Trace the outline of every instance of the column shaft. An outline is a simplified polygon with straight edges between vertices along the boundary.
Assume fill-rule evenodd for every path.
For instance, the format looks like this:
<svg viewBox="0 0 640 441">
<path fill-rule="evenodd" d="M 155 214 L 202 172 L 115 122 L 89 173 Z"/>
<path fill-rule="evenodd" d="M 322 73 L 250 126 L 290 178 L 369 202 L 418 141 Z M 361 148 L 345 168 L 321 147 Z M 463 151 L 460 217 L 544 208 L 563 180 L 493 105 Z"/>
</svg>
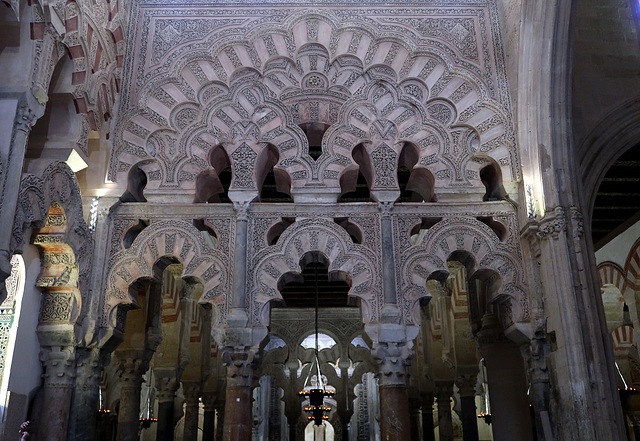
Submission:
<svg viewBox="0 0 640 441">
<path fill-rule="evenodd" d="M 73 347 L 62 348 L 58 347 L 45 348 L 41 353 L 41 359 L 45 368 L 44 379 L 44 398 L 42 406 L 42 412 L 39 416 L 37 432 L 39 441 L 57 441 L 66 440 L 72 395 L 75 382 L 75 352 Z"/>
<path fill-rule="evenodd" d="M 184 422 L 184 430 L 183 441 L 197 441 L 198 429 L 198 423 L 199 403 L 198 396 L 187 396 L 186 402 Z"/>
<path fill-rule="evenodd" d="M 437 391 L 436 393 L 438 409 L 438 415 L 439 441 L 453 441 L 453 427 L 451 409 L 451 397 L 453 392 L 452 387 L 452 382 L 446 382 L 446 385 L 436 385 Z"/>
<path fill-rule="evenodd" d="M 252 399 L 250 386 L 228 386 L 226 392 L 223 437 L 223 441 L 251 441 L 252 433 Z"/>
<path fill-rule="evenodd" d="M 98 415 L 96 411 L 99 405 L 100 361 L 100 351 L 98 348 L 88 349 L 78 349 L 79 354 L 76 371 L 76 378 L 71 407 L 71 413 L 69 421 L 68 436 L 68 441 L 90 441 L 94 440 L 96 429 Z"/>
<path fill-rule="evenodd" d="M 423 441 L 435 441 L 435 436 L 433 420 L 433 395 L 429 394 L 425 394 L 423 399 L 422 410 L 422 431 Z"/>
<path fill-rule="evenodd" d="M 487 369 L 494 441 L 532 441 L 532 428 L 527 395 L 527 382 L 524 371 L 524 364 L 518 347 L 510 342 L 503 342 L 481 347 Z"/>
<path fill-rule="evenodd" d="M 118 414 L 118 423 L 116 437 L 116 441 L 138 441 L 140 403 L 142 376 L 138 379 L 131 379 L 121 385 L 120 400 L 120 404 Z"/>
<path fill-rule="evenodd" d="M 411 440 L 411 435 L 409 415 L 408 396 L 406 386 L 380 386 L 379 390 L 380 398 L 380 421 L 381 439 L 384 441 Z"/>
<path fill-rule="evenodd" d="M 203 426 L 203 441 L 213 441 L 215 436 L 215 410 L 213 409 L 209 410 L 205 408 Z"/>
<path fill-rule="evenodd" d="M 174 401 L 165 401 L 158 403 L 156 441 L 174 441 Z"/>
<path fill-rule="evenodd" d="M 463 441 L 478 441 L 479 439 L 477 420 L 477 416 L 475 400 L 475 395 L 471 396 L 461 396 L 461 401 L 462 413 L 461 417 L 463 432 Z"/>
</svg>

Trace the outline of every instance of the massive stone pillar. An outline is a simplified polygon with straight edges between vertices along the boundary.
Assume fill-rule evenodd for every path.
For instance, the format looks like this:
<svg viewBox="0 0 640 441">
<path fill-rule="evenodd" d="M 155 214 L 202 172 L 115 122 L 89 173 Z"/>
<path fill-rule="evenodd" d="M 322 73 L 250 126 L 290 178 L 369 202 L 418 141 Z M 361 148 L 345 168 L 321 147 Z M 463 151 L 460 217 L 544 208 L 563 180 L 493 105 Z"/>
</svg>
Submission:
<svg viewBox="0 0 640 441">
<path fill-rule="evenodd" d="M 174 417 L 175 397 L 179 384 L 176 377 L 176 373 L 174 369 L 153 369 L 156 376 L 156 386 L 158 402 L 156 441 L 173 441 L 174 437 Z"/>
<path fill-rule="evenodd" d="M 405 368 L 412 354 L 411 346 L 403 342 L 379 342 L 372 348 L 372 355 L 378 366 L 377 377 L 379 381 L 380 409 L 380 421 L 381 439 L 385 441 L 411 439 L 408 394 L 406 385 Z"/>
<path fill-rule="evenodd" d="M 256 348 L 240 347 L 231 348 L 227 347 L 223 349 L 223 358 L 226 368 L 227 385 L 226 390 L 223 437 L 223 441 L 250 441 L 252 434 L 252 384 L 257 353 Z"/>
<path fill-rule="evenodd" d="M 204 392 L 202 398 L 204 406 L 203 436 L 203 441 L 213 441 L 215 437 L 216 421 L 215 423 L 216 413 L 216 402 L 217 398 L 216 394 L 208 392 Z"/>
<path fill-rule="evenodd" d="M 482 320 L 483 325 L 478 334 L 481 352 L 484 358 L 487 371 L 492 419 L 492 428 L 495 441 L 532 441 L 533 437 L 527 390 L 528 385 L 524 370 L 524 363 L 518 346 L 503 335 L 497 315 L 490 313 L 486 313 Z"/>
<path fill-rule="evenodd" d="M 90 441 L 94 439 L 97 421 L 97 414 L 96 410 L 99 406 L 100 371 L 105 364 L 104 357 L 101 357 L 101 352 L 99 348 L 81 348 L 76 350 L 77 355 L 75 387 L 73 393 L 68 432 L 68 441 Z"/>
<path fill-rule="evenodd" d="M 546 360 L 549 350 L 549 345 L 548 340 L 542 331 L 537 331 L 531 342 L 529 353 L 529 363 L 530 395 L 534 412 L 537 438 L 538 441 L 546 441 L 548 438 L 552 440 L 550 418 L 549 414 L 550 384 Z"/>
<path fill-rule="evenodd" d="M 435 395 L 437 400 L 438 410 L 438 415 L 439 441 L 453 441 L 453 426 L 451 408 L 451 398 L 453 395 L 453 381 L 435 381 Z"/>
<path fill-rule="evenodd" d="M 476 406 L 475 402 L 476 394 L 477 375 L 478 371 L 477 367 L 474 367 L 473 370 L 460 371 L 458 368 L 458 374 L 456 378 L 455 383 L 458 388 L 461 402 L 462 413 L 461 417 L 463 432 L 463 441 L 478 441 L 479 437 L 478 431 Z"/>
<path fill-rule="evenodd" d="M 434 397 L 432 393 L 423 393 L 422 408 L 422 435 L 423 441 L 435 441 L 435 437 L 433 419 L 433 405 Z"/>
<path fill-rule="evenodd" d="M 182 382 L 185 399 L 185 407 L 184 428 L 183 441 L 197 441 L 198 428 L 199 399 L 201 394 L 201 384 L 198 382 Z"/>
<path fill-rule="evenodd" d="M 38 418 L 38 441 L 59 441 L 67 439 L 67 432 L 71 399 L 75 382 L 75 348 L 71 346 L 61 347 L 55 346 L 51 347 L 43 347 L 40 357 L 44 367 L 44 397 L 42 405 L 42 412 Z"/>
<path fill-rule="evenodd" d="M 116 437 L 116 441 L 138 441 L 139 419 L 141 391 L 141 385 L 143 381 L 143 375 L 146 371 L 149 363 L 145 361 L 142 351 L 131 350 L 133 351 L 116 351 L 116 356 L 119 363 L 119 371 L 121 372 L 120 383 L 120 403 L 118 415 L 118 423 Z"/>
</svg>

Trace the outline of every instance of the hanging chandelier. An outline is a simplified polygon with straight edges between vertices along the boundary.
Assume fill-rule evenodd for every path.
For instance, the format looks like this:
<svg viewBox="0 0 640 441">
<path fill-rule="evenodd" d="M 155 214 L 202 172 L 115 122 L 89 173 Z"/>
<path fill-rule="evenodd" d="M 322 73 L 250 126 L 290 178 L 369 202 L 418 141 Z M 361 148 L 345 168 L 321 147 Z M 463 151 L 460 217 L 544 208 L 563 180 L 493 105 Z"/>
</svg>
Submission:
<svg viewBox="0 0 640 441">
<path fill-rule="evenodd" d="M 326 384 L 323 379 L 320 369 L 320 365 L 318 355 L 318 338 L 319 334 L 318 323 L 319 306 L 318 303 L 318 274 L 316 265 L 315 270 L 315 339 L 314 360 L 311 366 L 302 390 L 297 394 L 309 399 L 309 406 L 305 406 L 304 410 L 310 414 L 308 419 L 314 422 L 316 426 L 321 426 L 324 420 L 328 420 L 331 408 L 325 405 L 324 398 L 334 397 L 334 392 L 327 389 Z M 315 385 L 308 386 L 312 371 L 314 370 L 315 363 L 317 380 Z"/>
</svg>

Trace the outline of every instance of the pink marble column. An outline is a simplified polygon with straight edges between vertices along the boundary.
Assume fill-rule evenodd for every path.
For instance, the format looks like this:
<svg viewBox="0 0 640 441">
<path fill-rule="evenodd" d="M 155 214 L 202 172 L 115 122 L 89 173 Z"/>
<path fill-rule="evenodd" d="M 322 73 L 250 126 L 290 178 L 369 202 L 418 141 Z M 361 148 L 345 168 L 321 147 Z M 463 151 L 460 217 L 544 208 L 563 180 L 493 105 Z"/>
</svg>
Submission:
<svg viewBox="0 0 640 441">
<path fill-rule="evenodd" d="M 38 441 L 62 441 L 67 439 L 67 432 L 71 401 L 75 380 L 75 348 L 71 346 L 65 347 L 57 347 L 44 347 L 39 355 L 44 366 L 44 397 L 41 414 L 38 419 L 37 436 Z"/>
<path fill-rule="evenodd" d="M 256 349 L 245 347 L 223 348 L 223 358 L 227 371 L 227 382 L 225 403 L 223 437 L 223 441 L 251 441 L 252 435 L 252 387 L 254 365 L 256 353 Z"/>
<path fill-rule="evenodd" d="M 406 440 L 411 440 L 411 428 L 409 414 L 409 404 L 407 388 L 405 367 L 413 354 L 410 346 L 403 342 L 379 342 L 372 348 L 372 356 L 378 367 L 377 377 L 379 381 L 380 411 L 380 422 L 381 440 L 385 441 Z"/>
</svg>

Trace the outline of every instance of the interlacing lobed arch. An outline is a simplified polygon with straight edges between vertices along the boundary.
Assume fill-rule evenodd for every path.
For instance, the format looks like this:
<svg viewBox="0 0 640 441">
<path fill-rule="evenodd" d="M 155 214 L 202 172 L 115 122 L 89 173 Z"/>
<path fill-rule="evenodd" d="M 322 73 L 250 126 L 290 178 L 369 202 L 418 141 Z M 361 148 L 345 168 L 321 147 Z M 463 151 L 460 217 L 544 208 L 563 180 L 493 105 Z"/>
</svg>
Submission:
<svg viewBox="0 0 640 441">
<path fill-rule="evenodd" d="M 382 161 L 397 160 L 405 143 L 415 145 L 419 154 L 415 168 L 428 170 L 434 177 L 436 192 L 445 193 L 453 188 L 482 188 L 480 169 L 490 163 L 498 166 L 505 181 L 516 181 L 520 176 L 507 95 L 498 84 L 500 73 L 493 67 L 500 50 L 481 50 L 466 41 L 473 32 L 481 32 L 463 19 L 438 32 L 459 35 L 444 44 L 445 35 L 426 35 L 418 19 L 392 20 L 384 26 L 368 17 L 341 10 L 284 13 L 280 11 L 241 28 L 234 19 L 219 19 L 220 32 L 198 30 L 202 35 L 197 43 L 175 38 L 175 46 L 155 35 L 153 40 L 165 49 L 151 48 L 151 57 L 131 74 L 132 93 L 123 100 L 123 117 L 117 131 L 108 177 L 124 183 L 131 168 L 142 162 L 148 178 L 147 189 L 193 189 L 197 175 L 212 169 L 209 153 L 214 146 L 223 145 L 233 167 L 250 168 L 254 177 L 261 172 L 259 157 L 268 144 L 276 146 L 279 157 L 275 168 L 286 172 L 291 180 L 292 194 L 323 191 L 335 200 L 340 193 L 339 177 L 349 168 L 356 166 L 351 150 L 362 143 L 373 160 L 375 181 L 372 186 L 382 192 L 398 190 L 395 174 L 384 171 Z M 308 153 L 308 143 L 298 124 L 315 122 L 330 126 L 322 141 L 323 155 L 315 162 Z M 155 30 L 170 39 L 171 33 L 181 34 L 180 20 L 157 20 Z M 230 190 L 244 191 L 259 186 L 234 176 Z M 469 9 L 481 25 L 486 18 L 476 10 Z M 203 20 L 204 27 L 217 20 Z M 143 83 L 139 73 L 146 71 Z"/>
</svg>

